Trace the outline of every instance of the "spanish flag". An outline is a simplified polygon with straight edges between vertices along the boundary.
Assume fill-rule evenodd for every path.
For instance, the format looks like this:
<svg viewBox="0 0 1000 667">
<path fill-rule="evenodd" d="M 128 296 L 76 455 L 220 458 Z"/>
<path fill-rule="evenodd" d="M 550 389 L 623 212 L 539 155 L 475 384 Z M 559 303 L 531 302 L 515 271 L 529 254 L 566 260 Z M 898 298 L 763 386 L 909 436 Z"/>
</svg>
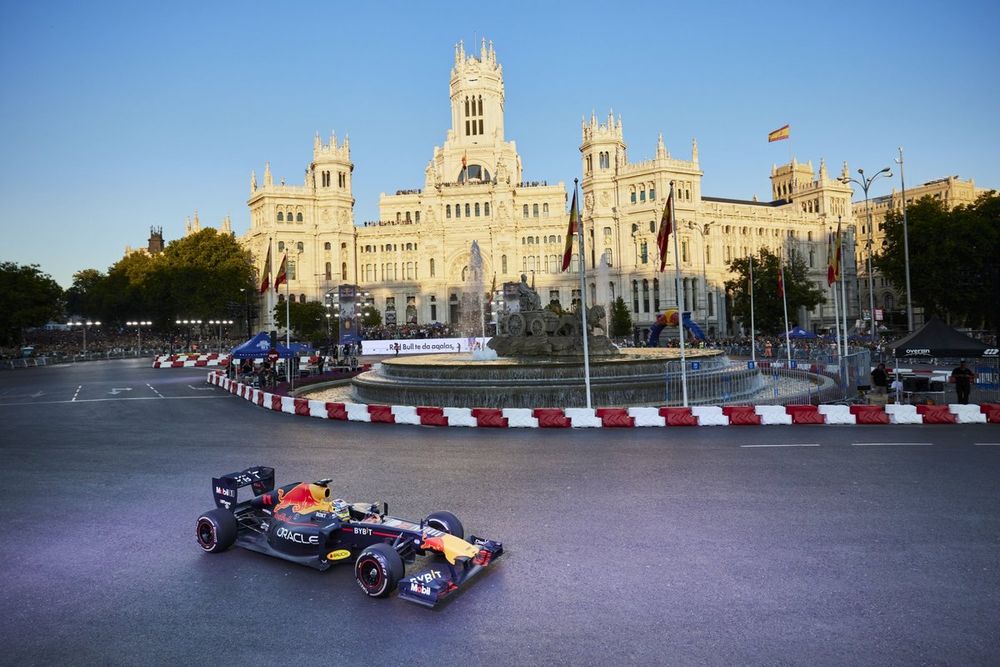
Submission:
<svg viewBox="0 0 1000 667">
<path fill-rule="evenodd" d="M 768 142 L 772 142 L 782 140 L 789 139 L 790 133 L 790 125 L 787 124 L 782 127 L 769 133 L 768 136 Z"/>
<path fill-rule="evenodd" d="M 572 259 L 573 239 L 577 232 L 577 228 L 579 217 L 577 202 L 577 191 L 575 190 L 572 202 L 566 239 L 561 270 L 564 273 L 569 267 Z"/>
<path fill-rule="evenodd" d="M 834 253 L 833 237 L 832 233 L 828 235 L 828 258 L 827 277 L 828 287 L 832 286 L 836 280 L 835 254 Z"/>
<path fill-rule="evenodd" d="M 841 221 L 838 219 L 838 225 L 834 243 L 834 247 L 832 269 L 832 278 L 833 282 L 839 282 L 841 279 L 842 245 L 843 245 L 841 230 Z"/>
<path fill-rule="evenodd" d="M 780 298 L 784 298 L 785 294 L 784 283 L 783 270 L 783 266 L 779 266 L 779 273 L 777 279 L 777 293 Z"/>
<path fill-rule="evenodd" d="M 268 289 L 270 284 L 271 262 L 271 240 L 268 238 L 268 249 L 265 262 L 261 274 L 261 281 L 259 291 L 260 294 L 264 294 Z"/>
<path fill-rule="evenodd" d="M 280 265 L 278 271 L 274 286 L 276 291 L 282 283 L 287 283 L 287 252 L 283 257 Z"/>
</svg>

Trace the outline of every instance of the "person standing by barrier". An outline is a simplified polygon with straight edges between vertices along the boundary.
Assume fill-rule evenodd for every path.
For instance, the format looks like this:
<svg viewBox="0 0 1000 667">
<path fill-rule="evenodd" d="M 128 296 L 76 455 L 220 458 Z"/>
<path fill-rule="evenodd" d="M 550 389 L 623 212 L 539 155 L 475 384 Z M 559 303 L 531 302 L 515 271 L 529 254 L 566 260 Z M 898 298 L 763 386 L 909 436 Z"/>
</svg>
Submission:
<svg viewBox="0 0 1000 667">
<path fill-rule="evenodd" d="M 880 362 L 871 374 L 872 382 L 875 393 L 880 394 L 886 394 L 888 385 L 888 375 L 885 366 L 885 364 Z"/>
<path fill-rule="evenodd" d="M 951 376 L 955 384 L 959 404 L 968 404 L 971 389 L 971 385 L 975 378 L 975 372 L 966 366 L 965 359 L 961 359 L 958 367 L 952 371 Z"/>
</svg>

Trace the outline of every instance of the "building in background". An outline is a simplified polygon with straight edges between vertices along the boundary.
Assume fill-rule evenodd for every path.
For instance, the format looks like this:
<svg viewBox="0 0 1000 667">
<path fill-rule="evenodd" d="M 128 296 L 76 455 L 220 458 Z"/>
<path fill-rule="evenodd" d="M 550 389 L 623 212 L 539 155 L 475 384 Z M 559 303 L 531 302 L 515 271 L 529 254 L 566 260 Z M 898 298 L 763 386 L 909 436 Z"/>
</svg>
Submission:
<svg viewBox="0 0 1000 667">
<path fill-rule="evenodd" d="M 321 300 L 341 283 L 357 284 L 386 320 L 401 324 L 458 323 L 473 241 L 478 241 L 482 254 L 484 283 L 500 285 L 526 273 L 545 303 L 557 300 L 566 307 L 579 298 L 580 281 L 576 261 L 566 273 L 559 272 L 567 227 L 569 195 L 566 182 L 525 181 L 516 143 L 505 138 L 505 81 L 492 44 L 482 40 L 478 55 L 468 54 L 461 43 L 456 46 L 450 80 L 451 126 L 425 166 L 423 187 L 380 195 L 380 220 L 355 223 L 350 142 L 332 136 L 325 144 L 317 134 L 303 185 L 275 183 L 268 163 L 261 184 L 253 173 L 250 180 L 250 230 L 240 238 L 262 267 L 270 242 L 274 266 L 288 253 L 289 297 L 301 301 Z M 724 282 L 731 277 L 726 263 L 764 247 L 803 257 L 813 281 L 826 292 L 827 238 L 841 218 L 853 244 L 851 190 L 821 167 L 793 162 L 771 169 L 771 202 L 703 196 L 697 143 L 693 141 L 689 160 L 671 157 L 661 135 L 652 159 L 629 162 L 621 117 L 601 122 L 594 115 L 581 124 L 582 194 L 589 304 L 623 297 L 639 327 L 649 327 L 661 311 L 675 304 L 674 259 L 669 257 L 666 273 L 658 273 L 655 236 L 671 181 L 675 182 L 678 239 L 681 245 L 681 303 L 711 336 L 737 333 L 724 297 Z M 801 326 L 812 330 L 833 326 L 832 301 L 809 312 L 790 314 Z M 607 285 L 597 285 L 597 267 L 603 254 L 610 265 Z M 854 267 L 847 264 L 848 285 L 855 286 Z M 857 305 L 855 290 L 847 301 Z M 854 257 L 853 245 L 844 254 Z"/>
</svg>

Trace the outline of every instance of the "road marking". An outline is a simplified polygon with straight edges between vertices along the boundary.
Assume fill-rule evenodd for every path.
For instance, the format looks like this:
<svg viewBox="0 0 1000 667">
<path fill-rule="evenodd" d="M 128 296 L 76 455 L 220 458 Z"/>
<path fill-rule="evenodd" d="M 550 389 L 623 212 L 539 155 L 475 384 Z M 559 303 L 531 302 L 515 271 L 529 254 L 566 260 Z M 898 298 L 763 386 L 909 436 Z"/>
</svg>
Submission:
<svg viewBox="0 0 1000 667">
<path fill-rule="evenodd" d="M 758 448 L 781 447 L 819 447 L 820 445 L 815 443 L 797 444 L 758 444 L 740 445 L 741 447 L 746 448 Z"/>
<path fill-rule="evenodd" d="M 214 391 L 215 387 L 196 387 L 192 385 L 186 385 L 193 390 L 198 391 Z"/>
<path fill-rule="evenodd" d="M 972 443 L 976 446 L 1000 446 L 1000 443 Z"/>
<path fill-rule="evenodd" d="M 75 402 L 80 391 L 83 385 L 79 385 L 76 390 L 72 398 L 71 402 Z"/>
<path fill-rule="evenodd" d="M 14 403 L 4 403 L 0 402 L 0 407 L 15 406 L 65 404 L 75 402 L 110 402 L 115 401 L 119 402 L 128 401 L 159 400 L 216 400 L 220 399 L 235 398 L 229 394 L 218 396 L 197 396 L 145 397 L 123 398 L 107 398 L 53 401 L 38 401 Z"/>
<path fill-rule="evenodd" d="M 131 387 L 122 388 L 114 387 L 109 393 L 110 395 L 117 396 L 119 393 L 127 391 L 132 391 Z"/>
<path fill-rule="evenodd" d="M 147 387 L 153 391 L 160 398 L 165 398 L 162 394 L 155 389 L 151 384 L 147 383 Z"/>
<path fill-rule="evenodd" d="M 45 393 L 39 390 L 34 393 L 30 394 L 16 394 L 10 395 L 9 390 L 0 396 L 0 400 L 14 399 L 19 398 L 33 398 L 37 399 Z"/>
<path fill-rule="evenodd" d="M 875 442 L 871 443 L 852 443 L 852 446 L 932 446 L 934 443 L 914 442 Z"/>
</svg>

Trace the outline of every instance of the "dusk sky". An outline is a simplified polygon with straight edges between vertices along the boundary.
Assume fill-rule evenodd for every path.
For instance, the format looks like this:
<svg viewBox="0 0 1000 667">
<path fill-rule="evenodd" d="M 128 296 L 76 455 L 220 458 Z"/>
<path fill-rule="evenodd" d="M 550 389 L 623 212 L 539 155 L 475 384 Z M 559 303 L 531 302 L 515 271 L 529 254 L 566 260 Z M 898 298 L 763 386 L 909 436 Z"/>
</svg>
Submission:
<svg viewBox="0 0 1000 667">
<path fill-rule="evenodd" d="M 354 169 L 355 222 L 378 219 L 378 193 L 423 186 L 424 168 L 450 125 L 448 87 L 454 43 L 464 39 L 467 51 L 478 53 L 478 38 L 492 39 L 506 79 L 506 139 L 517 141 L 526 180 L 571 181 L 580 175 L 580 116 L 621 114 L 630 161 L 652 158 L 661 131 L 672 156 L 689 159 L 692 136 L 698 139 L 705 196 L 769 199 L 771 163 L 825 159 L 832 176 L 844 161 L 870 172 L 892 165 L 897 177 L 873 185 L 872 196 L 898 188 L 897 146 L 905 148 L 907 186 L 951 175 L 1000 189 L 1000 39 L 1000 2 L 696 3 L 414 3 L 410 2 L 6 3 L 0 28 L 0 154 L 0 261 L 37 264 L 66 288 L 78 269 L 106 269 L 121 257 L 125 246 L 144 247 L 151 226 L 162 226 L 166 241 L 183 236 L 185 219 L 197 210 L 204 228 L 231 216 L 237 236 L 248 230 L 249 173 L 270 161 L 275 180 L 301 185 L 316 132 L 350 136 Z M 791 123 L 791 140 L 767 144 L 767 132 Z"/>
</svg>

